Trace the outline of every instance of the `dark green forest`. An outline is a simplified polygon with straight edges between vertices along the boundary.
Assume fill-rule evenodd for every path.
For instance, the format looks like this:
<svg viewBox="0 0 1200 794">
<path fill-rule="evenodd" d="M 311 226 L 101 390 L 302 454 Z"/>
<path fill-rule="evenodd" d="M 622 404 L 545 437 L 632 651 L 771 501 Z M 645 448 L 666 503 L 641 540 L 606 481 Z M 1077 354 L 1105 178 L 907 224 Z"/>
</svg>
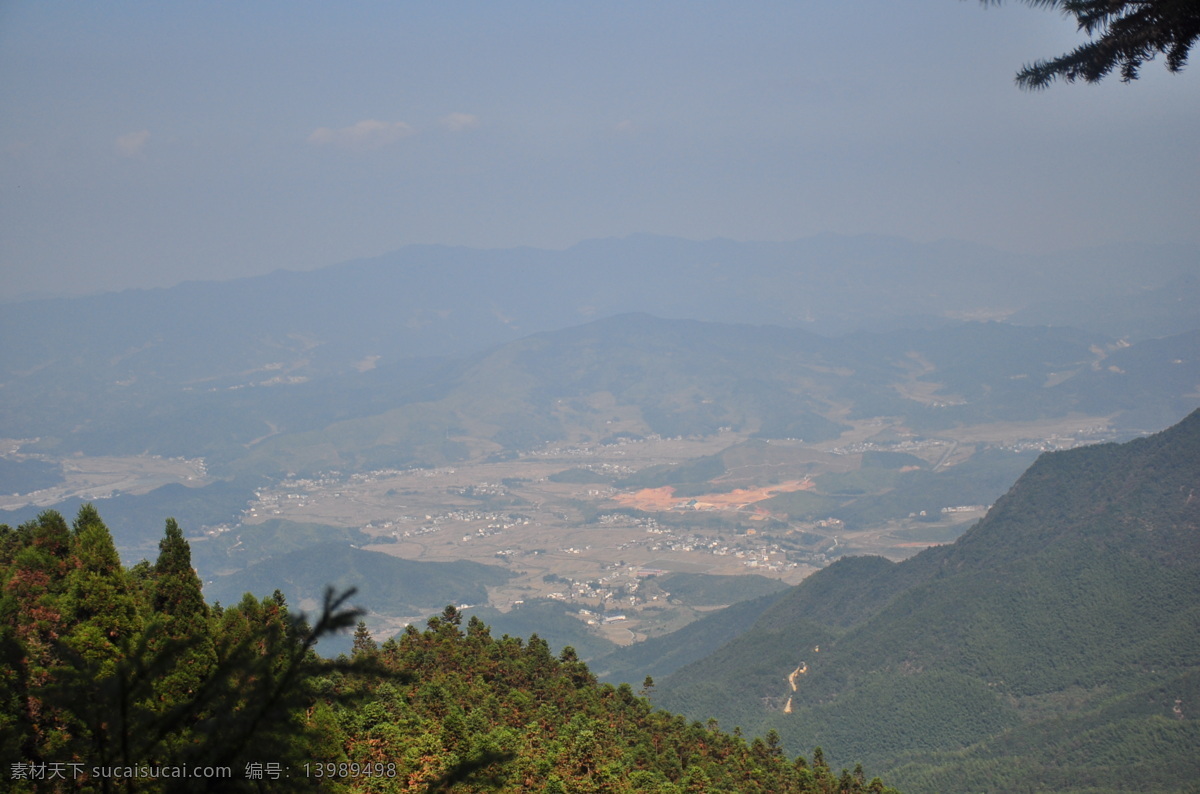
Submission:
<svg viewBox="0 0 1200 794">
<path fill-rule="evenodd" d="M 156 560 L 123 568 L 108 528 L 92 505 L 83 505 L 72 525 L 52 510 L 14 528 L 0 524 L 0 754 L 5 790 L 20 792 L 96 791 L 573 792 L 743 792 L 815 794 L 893 791 L 876 778 L 868 780 L 861 768 L 834 770 L 817 747 L 809 757 L 785 755 L 777 733 L 751 739 L 654 708 L 651 679 L 636 693 L 630 685 L 601 684 L 569 646 L 555 656 L 542 638 L 493 637 L 486 623 L 448 607 L 422 630 L 414 626 L 381 644 L 371 637 L 347 593 L 326 592 L 323 609 L 312 623 L 290 610 L 282 592 L 259 599 L 249 593 L 232 605 L 205 604 L 184 535 L 173 519 L 168 520 Z M 324 660 L 313 651 L 321 638 L 354 629 L 352 654 Z"/>
</svg>

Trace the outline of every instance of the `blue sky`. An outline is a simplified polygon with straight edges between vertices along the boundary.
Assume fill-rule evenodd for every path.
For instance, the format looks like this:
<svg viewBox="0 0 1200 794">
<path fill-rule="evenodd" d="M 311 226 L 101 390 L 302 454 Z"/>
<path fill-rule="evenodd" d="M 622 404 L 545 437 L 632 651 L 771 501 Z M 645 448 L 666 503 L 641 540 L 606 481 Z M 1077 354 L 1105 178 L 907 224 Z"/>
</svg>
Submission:
<svg viewBox="0 0 1200 794">
<path fill-rule="evenodd" d="M 1024 62 L 1065 52 L 1080 40 L 1070 20 L 1014 2 L 986 9 L 973 0 L 758 2 L 460 2 L 18 2 L 0 0 L 0 298 L 156 286 L 326 265 L 418 243 L 562 248 L 584 239 L 647 232 L 694 238 L 795 239 L 823 232 L 893 234 L 916 240 L 959 238 L 1019 251 L 1045 251 L 1120 240 L 1200 242 L 1200 66 L 1173 76 L 1155 61 L 1134 84 L 1058 85 L 1037 94 L 1015 89 L 1012 75 Z"/>
</svg>

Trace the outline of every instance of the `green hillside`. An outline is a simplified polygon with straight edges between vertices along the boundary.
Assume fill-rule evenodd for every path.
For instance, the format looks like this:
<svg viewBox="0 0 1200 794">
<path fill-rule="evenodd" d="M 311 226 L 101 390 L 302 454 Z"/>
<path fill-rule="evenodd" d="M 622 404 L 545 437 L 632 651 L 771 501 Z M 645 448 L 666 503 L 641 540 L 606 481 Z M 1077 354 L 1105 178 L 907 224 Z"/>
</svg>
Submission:
<svg viewBox="0 0 1200 794">
<path fill-rule="evenodd" d="M 667 635 L 651 638 L 623 647 L 590 662 L 600 678 L 613 683 L 625 682 L 633 684 L 642 681 L 647 675 L 658 681 L 683 666 L 703 658 L 748 629 L 761 614 L 782 596 L 777 592 L 736 603 L 707 615 Z"/>
<path fill-rule="evenodd" d="M 1106 444 L 1043 455 L 977 525 L 952 545 L 932 548 L 901 564 L 870 558 L 840 560 L 797 586 L 763 614 L 750 630 L 705 659 L 680 669 L 661 684 L 661 703 L 697 718 L 711 716 L 756 732 L 775 728 L 789 746 L 821 745 L 839 764 L 860 761 L 892 771 L 900 785 L 919 791 L 1006 791 L 1066 786 L 1074 791 L 1180 791 L 1200 777 L 1200 756 L 1195 755 L 1200 717 L 1192 706 L 1200 660 L 1200 500 L 1200 417 L 1197 411 L 1172 429 L 1124 444 Z"/>
<path fill-rule="evenodd" d="M 731 576 L 678 572 L 654 577 L 652 582 L 665 592 L 669 593 L 671 599 L 695 606 L 723 606 L 776 593 L 788 588 L 782 581 L 754 574 Z"/>
<path fill-rule="evenodd" d="M 491 627 L 494 634 L 524 637 L 536 634 L 544 640 L 553 652 L 559 652 L 567 646 L 572 647 L 581 659 L 587 660 L 612 652 L 616 646 L 610 641 L 590 631 L 588 625 L 577 616 L 578 609 L 558 601 L 546 599 L 527 600 L 506 612 L 490 607 L 473 608 L 467 614 L 483 621 Z"/>
<path fill-rule="evenodd" d="M 320 543 L 264 560 L 228 576 L 218 578 L 205 587 L 207 600 L 235 604 L 246 592 L 277 589 L 288 593 L 298 602 L 308 599 L 319 600 L 326 587 L 332 586 L 340 590 L 359 588 L 354 602 L 366 609 L 390 615 L 413 616 L 426 614 L 440 604 L 478 604 L 487 602 L 487 586 L 501 584 L 511 576 L 505 569 L 467 561 L 443 562 L 421 562 L 406 560 L 378 552 L 367 551 L 342 543 Z"/>
<path fill-rule="evenodd" d="M 204 578 L 224 576 L 269 558 L 320 544 L 356 545 L 370 543 L 370 538 L 357 528 L 338 527 L 309 522 L 301 523 L 277 519 L 271 519 L 258 524 L 239 524 L 232 530 L 192 540 L 193 562 L 199 574 Z"/>
</svg>

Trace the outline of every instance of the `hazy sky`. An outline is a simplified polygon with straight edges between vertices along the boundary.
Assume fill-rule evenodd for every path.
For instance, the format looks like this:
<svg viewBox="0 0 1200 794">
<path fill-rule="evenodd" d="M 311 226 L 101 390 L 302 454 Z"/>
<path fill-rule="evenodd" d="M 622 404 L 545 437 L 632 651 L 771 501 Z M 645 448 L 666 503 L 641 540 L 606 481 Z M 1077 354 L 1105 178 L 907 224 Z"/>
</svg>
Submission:
<svg viewBox="0 0 1200 794">
<path fill-rule="evenodd" d="M 1070 20 L 1016 3 L 985 9 L 975 0 L 789 0 L 785 2 L 272 2 L 0 2 L 0 297 L 154 286 L 321 266 L 419 243 L 560 248 L 588 238 L 648 232 L 694 238 L 795 239 L 822 232 L 895 234 L 917 240 L 957 237 L 1013 250 L 1040 251 L 1116 240 L 1200 242 L 1200 63 L 1171 76 L 1158 60 L 1134 84 L 1060 85 L 1033 95 L 1014 88 L 1013 73 L 1026 61 L 1063 53 L 1080 40 Z"/>
</svg>

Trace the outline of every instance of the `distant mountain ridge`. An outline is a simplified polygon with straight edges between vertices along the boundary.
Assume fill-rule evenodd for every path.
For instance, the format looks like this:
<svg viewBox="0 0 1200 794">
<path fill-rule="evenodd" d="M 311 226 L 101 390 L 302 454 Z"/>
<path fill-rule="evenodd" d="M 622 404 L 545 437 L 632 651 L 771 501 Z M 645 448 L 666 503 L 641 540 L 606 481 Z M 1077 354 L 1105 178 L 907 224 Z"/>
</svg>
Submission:
<svg viewBox="0 0 1200 794">
<path fill-rule="evenodd" d="M 670 320 L 633 313 L 533 335 L 464 360 L 418 397 L 397 399 L 392 408 L 301 433 L 280 433 L 243 453 L 242 468 L 284 464 L 289 470 L 445 463 L 474 455 L 529 449 L 548 442 L 581 437 L 603 438 L 611 414 L 597 408 L 596 397 L 637 412 L 640 432 L 668 436 L 706 435 L 728 426 L 766 438 L 798 438 L 813 442 L 835 438 L 845 427 L 833 417 L 901 417 L 920 433 L 963 424 L 1063 416 L 1072 411 L 1112 415 L 1123 432 L 1153 430 L 1200 403 L 1192 384 L 1200 379 L 1200 348 L 1186 353 L 1187 341 L 1153 340 L 1108 353 L 1096 349 L 1110 340 L 1068 329 L 1020 328 L 997 323 L 957 323 L 936 331 L 897 331 L 887 334 L 859 333 L 833 340 L 801 329 Z M 1105 365 L 1120 352 L 1136 375 Z"/>
<path fill-rule="evenodd" d="M 416 245 L 381 257 L 304 272 L 282 272 L 225 282 L 192 282 L 171 288 L 9 304 L 0 315 L 0 378 L 6 398 L 0 406 L 0 436 L 43 438 L 41 449 L 106 454 L 153 452 L 226 458 L 272 434 L 318 430 L 335 422 L 376 414 L 400 405 L 440 399 L 471 360 L 501 345 L 559 332 L 618 317 L 652 316 L 670 320 L 763 325 L 826 335 L 858 331 L 866 348 L 886 345 L 887 338 L 863 328 L 926 327 L 930 338 L 958 320 L 996 318 L 1028 309 L 1031 322 L 1043 323 L 1055 306 L 1094 300 L 1132 307 L 1126 319 L 1087 331 L 1091 343 L 1148 329 L 1159 335 L 1195 330 L 1195 312 L 1171 288 L 1194 271 L 1200 252 L 1182 246 L 1119 246 L 1047 256 L 1014 255 L 954 240 L 923 244 L 887 237 L 825 235 L 792 242 L 694 241 L 639 234 L 628 238 L 586 241 L 563 251 L 528 249 L 484 250 Z M 1143 427 L 1161 428 L 1175 409 L 1151 411 Z M 1085 326 L 1089 315 L 1071 311 Z M 1136 408 L 1136 394 L 1122 410 Z"/>
<path fill-rule="evenodd" d="M 675 435 L 712 433 L 720 426 L 752 426 L 761 437 L 823 439 L 840 433 L 836 416 L 902 416 L 917 429 L 1062 415 L 1069 411 L 1120 416 L 1119 427 L 1135 432 L 1157 429 L 1199 402 L 1200 356 L 1195 333 L 1123 346 L 1105 337 L 1067 329 L 1023 328 L 996 323 L 951 323 L 939 329 L 860 333 L 832 339 L 798 328 L 718 324 L 632 314 L 530 336 L 455 360 L 412 360 L 339 375 L 247 387 L 226 382 L 144 383 L 138 380 L 86 385 L 88 362 L 53 376 L 46 369 L 8 383 L 0 418 L 0 437 L 43 436 L 38 449 L 108 454 L 204 455 L 224 473 L 438 464 L 473 453 L 457 439 L 476 439 L 493 449 L 522 449 L 575 432 L 600 432 L 604 419 L 585 403 L 602 392 L 640 411 L 646 432 Z"/>
<path fill-rule="evenodd" d="M 659 686 L 658 703 L 700 720 L 712 716 L 756 733 L 775 728 L 788 743 L 821 745 L 839 764 L 861 760 L 888 769 L 904 791 L 1005 791 L 1052 787 L 1067 779 L 1076 791 L 1183 791 L 1200 779 L 1200 757 L 1195 756 L 1200 723 L 1200 493 L 1200 411 L 1175 426 L 1148 438 L 1044 454 L 976 526 L 950 546 L 934 547 L 900 564 L 877 558 L 845 558 L 808 578 L 765 611 L 752 628 L 708 657 L 676 671 Z"/>
<path fill-rule="evenodd" d="M 121 373 L 136 371 L 167 379 L 221 378 L 275 363 L 310 374 L 347 369 L 371 354 L 397 358 L 463 354 L 532 333 L 577 325 L 588 320 L 631 311 L 666 317 L 802 326 L 825 333 L 843 333 L 893 316 L 968 316 L 973 312 L 1008 313 L 1051 300 L 1056 294 L 1073 301 L 1148 295 L 1193 272 L 1200 251 L 1167 246 L 1115 247 L 1040 257 L 1010 254 L 960 241 L 919 244 L 897 238 L 825 235 L 788 243 L 705 241 L 637 235 L 628 238 L 585 241 L 562 252 L 527 248 L 486 250 L 415 245 L 384 256 L 303 272 L 284 271 L 225 282 L 188 282 L 175 287 L 9 304 L 0 318 L 0 334 L 8 342 L 0 353 L 0 371 L 10 377 L 25 370 L 99 358 Z M 1191 322 L 1154 335 L 1189 330 Z M 1132 257 L 1140 263 L 1135 275 L 1126 266 Z"/>
</svg>

